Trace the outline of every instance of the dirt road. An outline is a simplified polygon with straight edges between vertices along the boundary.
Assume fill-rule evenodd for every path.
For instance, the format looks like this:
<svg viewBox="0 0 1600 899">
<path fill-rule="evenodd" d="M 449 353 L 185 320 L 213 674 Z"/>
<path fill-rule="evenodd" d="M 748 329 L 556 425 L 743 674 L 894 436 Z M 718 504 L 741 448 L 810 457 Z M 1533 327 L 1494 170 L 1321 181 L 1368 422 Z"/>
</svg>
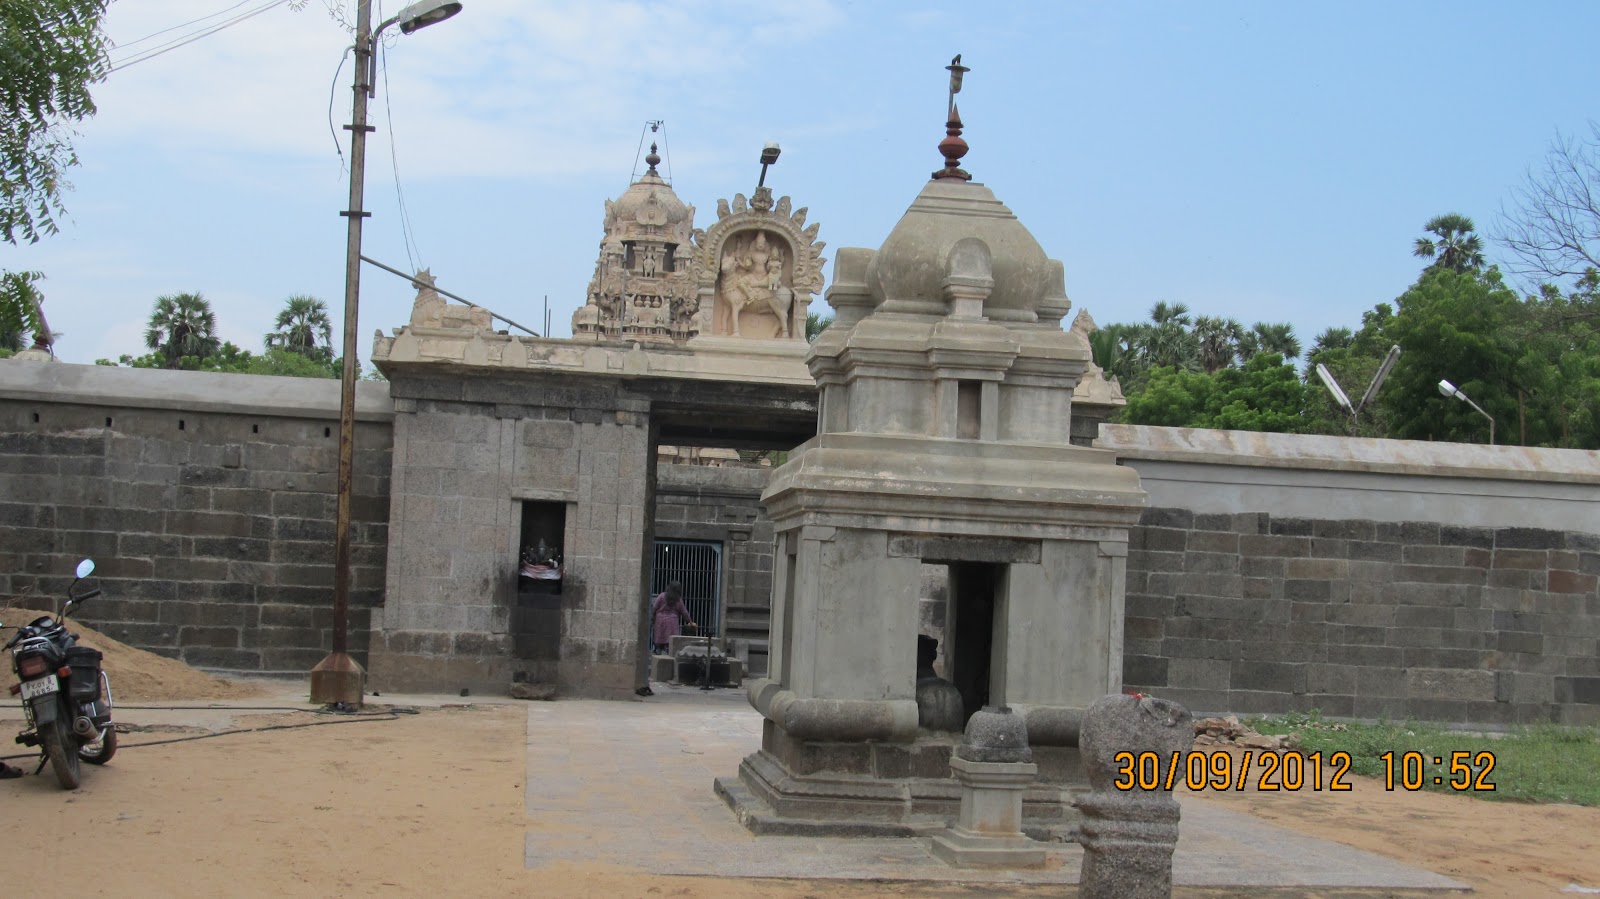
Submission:
<svg viewBox="0 0 1600 899">
<path fill-rule="evenodd" d="M 424 708 L 420 714 L 339 720 L 304 712 L 239 719 L 236 726 L 293 724 L 335 720 L 340 723 L 140 747 L 137 743 L 183 736 L 188 732 L 129 733 L 110 767 L 86 770 L 82 789 L 62 792 L 50 774 L 0 782 L 0 844 L 14 867 L 26 858 L 52 872 L 80 866 L 122 896 L 456 896 L 686 897 L 991 896 L 995 890 L 904 884 L 662 878 L 631 871 L 625 857 L 609 865 L 527 871 L 523 868 L 526 707 L 517 704 Z M 1429 794 L 1390 794 L 1358 784 L 1354 793 L 1207 796 L 1289 827 L 1393 856 L 1474 884 L 1484 896 L 1554 895 L 1569 883 L 1600 888 L 1600 809 L 1516 805 Z M 1055 887 L 1006 890 L 1016 896 L 1072 896 L 1070 888 Z M 1 706 L 0 735 L 16 730 L 15 711 Z M 1180 896 L 1227 896 L 1227 891 L 1179 890 Z M 1271 895 L 1372 895 L 1304 892 Z"/>
</svg>

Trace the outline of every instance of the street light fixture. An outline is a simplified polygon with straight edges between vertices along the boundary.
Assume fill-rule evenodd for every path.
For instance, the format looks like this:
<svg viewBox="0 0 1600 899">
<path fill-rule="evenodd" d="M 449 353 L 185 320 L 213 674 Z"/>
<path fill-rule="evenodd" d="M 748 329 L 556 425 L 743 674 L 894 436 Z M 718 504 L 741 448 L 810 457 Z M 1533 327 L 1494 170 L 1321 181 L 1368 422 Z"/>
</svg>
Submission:
<svg viewBox="0 0 1600 899">
<path fill-rule="evenodd" d="M 777 161 L 781 152 L 778 142 L 767 142 L 760 154 L 761 173 L 758 183 L 758 188 L 763 187 L 768 167 Z"/>
<path fill-rule="evenodd" d="M 1359 403 L 1353 405 L 1348 396 L 1328 369 L 1320 363 L 1315 366 L 1314 371 L 1337 401 L 1351 416 L 1351 425 L 1353 430 L 1357 416 L 1373 401 L 1386 378 L 1402 352 L 1400 345 L 1393 345 L 1383 361 Z"/>
<path fill-rule="evenodd" d="M 1447 380 L 1441 380 L 1437 385 L 1440 392 L 1447 397 L 1453 397 L 1466 403 L 1490 421 L 1490 446 L 1495 445 L 1495 419 L 1474 402 L 1462 391 Z"/>
<path fill-rule="evenodd" d="M 448 19 L 461 11 L 462 3 L 451 0 L 421 0 L 402 9 L 398 15 L 381 23 L 375 31 L 371 27 L 371 0 L 360 0 L 357 10 L 352 123 L 343 127 L 352 132 L 349 207 L 340 213 L 348 219 L 346 277 L 334 557 L 332 652 L 311 671 L 311 701 L 318 703 L 361 707 L 366 673 L 348 653 L 347 637 L 350 582 L 350 528 L 352 499 L 355 390 L 357 355 L 358 308 L 362 229 L 362 219 L 371 214 L 363 210 L 365 136 L 375 129 L 367 124 L 367 101 L 375 92 L 372 76 L 374 43 L 385 29 L 397 23 L 404 35 Z"/>
</svg>

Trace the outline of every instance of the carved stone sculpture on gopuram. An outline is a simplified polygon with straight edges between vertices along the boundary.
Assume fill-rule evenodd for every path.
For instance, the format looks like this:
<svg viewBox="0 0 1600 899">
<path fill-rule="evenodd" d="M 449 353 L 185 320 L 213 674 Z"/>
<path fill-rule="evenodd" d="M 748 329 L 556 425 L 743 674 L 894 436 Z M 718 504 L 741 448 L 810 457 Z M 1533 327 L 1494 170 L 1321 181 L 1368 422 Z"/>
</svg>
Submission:
<svg viewBox="0 0 1600 899">
<path fill-rule="evenodd" d="M 573 315 L 573 335 L 577 339 L 682 342 L 700 335 L 804 341 L 806 314 L 812 297 L 822 289 L 823 243 L 816 241 L 819 225 L 805 226 L 806 208 L 792 212 L 789 196 L 774 202 L 769 188 L 760 187 L 749 202 L 741 193 L 718 203 L 719 221 L 703 232 L 694 228 L 694 207 L 683 203 L 656 169 L 661 159 L 652 143 L 647 172 L 615 201 L 608 201 L 599 258 L 586 301 Z"/>
<path fill-rule="evenodd" d="M 693 335 L 695 284 L 692 276 L 694 208 L 682 202 L 657 170 L 660 158 L 655 144 L 651 144 L 646 173 L 616 200 L 605 203 L 604 233 L 594 276 L 588 287 L 586 302 L 573 316 L 573 333 L 576 338 L 658 341 L 682 340 Z"/>
<path fill-rule="evenodd" d="M 701 237 L 695 260 L 699 305 L 699 334 L 764 339 L 804 340 L 806 316 L 812 297 L 822 289 L 823 243 L 817 240 L 819 224 L 806 225 L 807 208 L 791 211 L 791 199 L 785 196 L 774 202 L 769 188 L 759 187 L 749 201 L 740 193 L 731 202 L 718 200 L 718 220 Z"/>
</svg>

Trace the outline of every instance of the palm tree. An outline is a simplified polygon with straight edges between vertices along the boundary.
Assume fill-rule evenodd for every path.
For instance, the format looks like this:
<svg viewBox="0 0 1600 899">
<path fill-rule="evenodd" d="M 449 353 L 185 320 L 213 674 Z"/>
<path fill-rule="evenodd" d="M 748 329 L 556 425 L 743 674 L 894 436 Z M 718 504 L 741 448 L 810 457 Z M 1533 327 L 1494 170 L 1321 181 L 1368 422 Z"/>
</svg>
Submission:
<svg viewBox="0 0 1600 899">
<path fill-rule="evenodd" d="M 814 342 L 824 329 L 833 323 L 834 319 L 832 316 L 825 317 L 815 312 L 807 312 L 805 335 L 807 342 Z"/>
<path fill-rule="evenodd" d="M 1301 352 L 1301 344 L 1294 334 L 1292 325 L 1288 323 L 1263 323 L 1259 322 L 1254 324 L 1250 338 L 1245 342 L 1250 348 L 1249 354 L 1243 357 L 1247 359 L 1258 353 L 1275 353 L 1281 355 L 1286 362 L 1298 358 Z"/>
<path fill-rule="evenodd" d="M 1434 217 L 1425 224 L 1424 229 L 1437 236 L 1437 241 L 1426 237 L 1418 238 L 1414 245 L 1414 256 L 1436 260 L 1428 267 L 1461 272 L 1473 271 L 1483 267 L 1485 263 L 1481 239 L 1474 233 L 1475 227 L 1472 218 L 1456 213 L 1450 213 Z"/>
<path fill-rule="evenodd" d="M 322 300 L 307 295 L 294 295 L 287 299 L 284 309 L 279 312 L 275 321 L 275 330 L 264 337 L 266 349 L 280 348 L 321 362 L 332 357 L 331 337 L 331 324 L 326 305 Z"/>
<path fill-rule="evenodd" d="M 1188 329 L 1191 323 L 1188 307 L 1181 303 L 1170 304 L 1162 300 L 1153 306 L 1150 314 L 1152 323 L 1138 325 L 1129 338 L 1142 363 L 1149 367 L 1171 367 L 1184 370 L 1199 369 L 1200 347 L 1199 339 Z"/>
<path fill-rule="evenodd" d="M 1238 344 L 1245 332 L 1240 323 L 1233 319 L 1205 316 L 1196 319 L 1192 331 L 1199 343 L 1199 363 L 1208 375 L 1233 365 L 1238 352 Z"/>
<path fill-rule="evenodd" d="M 161 296 L 157 299 L 146 330 L 146 346 L 163 357 L 167 368 L 179 367 L 179 360 L 185 356 L 205 357 L 217 351 L 219 342 L 214 333 L 216 325 L 215 316 L 208 302 L 199 293 L 183 293 L 174 295 Z"/>
</svg>

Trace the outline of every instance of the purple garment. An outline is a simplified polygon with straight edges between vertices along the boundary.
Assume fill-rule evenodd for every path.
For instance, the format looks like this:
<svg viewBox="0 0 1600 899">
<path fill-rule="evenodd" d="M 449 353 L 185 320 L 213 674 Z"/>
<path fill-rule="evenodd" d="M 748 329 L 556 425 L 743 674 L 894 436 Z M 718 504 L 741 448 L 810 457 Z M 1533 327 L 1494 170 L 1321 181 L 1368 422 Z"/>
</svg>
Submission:
<svg viewBox="0 0 1600 899">
<path fill-rule="evenodd" d="M 684 623 L 693 619 L 681 597 L 671 602 L 664 591 L 653 599 L 651 608 L 652 622 L 652 642 L 659 645 L 669 645 L 671 637 L 680 634 Z"/>
</svg>

